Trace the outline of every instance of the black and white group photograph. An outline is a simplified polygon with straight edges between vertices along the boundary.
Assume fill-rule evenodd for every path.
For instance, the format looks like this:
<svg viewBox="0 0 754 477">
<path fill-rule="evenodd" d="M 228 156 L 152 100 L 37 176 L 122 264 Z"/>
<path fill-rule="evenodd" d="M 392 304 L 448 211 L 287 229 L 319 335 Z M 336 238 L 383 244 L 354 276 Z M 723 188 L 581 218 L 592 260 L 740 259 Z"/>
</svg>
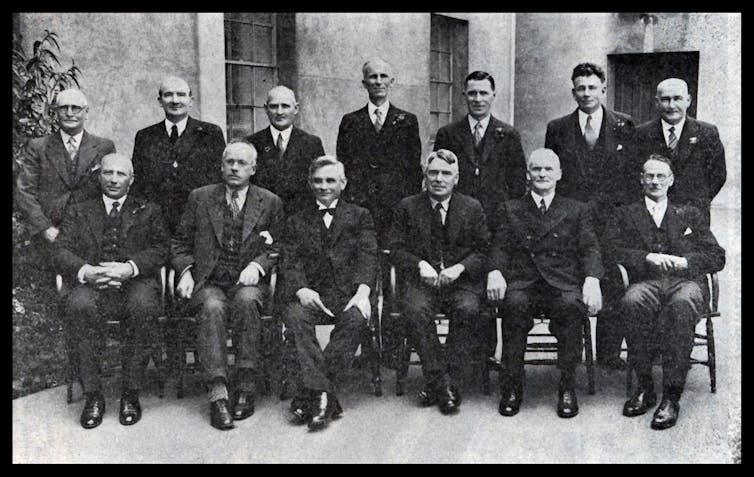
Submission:
<svg viewBox="0 0 754 477">
<path fill-rule="evenodd" d="M 401 464 L 742 463 L 741 258 L 742 12 L 16 12 L 12 13 L 12 463 L 200 463 Z"/>
</svg>

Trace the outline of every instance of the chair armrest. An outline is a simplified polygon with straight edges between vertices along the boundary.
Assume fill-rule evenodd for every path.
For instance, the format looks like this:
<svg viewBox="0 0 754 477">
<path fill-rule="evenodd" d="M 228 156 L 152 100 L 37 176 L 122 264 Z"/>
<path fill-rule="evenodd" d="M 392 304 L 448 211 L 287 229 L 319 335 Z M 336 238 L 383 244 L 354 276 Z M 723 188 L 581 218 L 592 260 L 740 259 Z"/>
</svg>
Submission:
<svg viewBox="0 0 754 477">
<path fill-rule="evenodd" d="M 61 274 L 56 274 L 55 279 L 56 290 L 58 294 L 62 294 L 63 282 L 63 278 Z"/>
<path fill-rule="evenodd" d="M 630 283 L 628 274 L 627 270 L 622 264 L 618 263 L 617 266 L 619 270 L 624 288 L 627 289 Z"/>
<path fill-rule="evenodd" d="M 718 312 L 719 292 L 719 282 L 717 273 L 707 274 L 707 281 L 710 288 L 710 309 L 713 314 Z"/>
<path fill-rule="evenodd" d="M 168 272 L 167 279 L 167 290 L 171 300 L 175 300 L 175 270 L 171 267 Z"/>
<path fill-rule="evenodd" d="M 167 269 L 165 265 L 160 267 L 159 272 L 160 279 L 161 293 L 160 297 L 162 313 L 166 313 L 166 285 Z"/>
</svg>

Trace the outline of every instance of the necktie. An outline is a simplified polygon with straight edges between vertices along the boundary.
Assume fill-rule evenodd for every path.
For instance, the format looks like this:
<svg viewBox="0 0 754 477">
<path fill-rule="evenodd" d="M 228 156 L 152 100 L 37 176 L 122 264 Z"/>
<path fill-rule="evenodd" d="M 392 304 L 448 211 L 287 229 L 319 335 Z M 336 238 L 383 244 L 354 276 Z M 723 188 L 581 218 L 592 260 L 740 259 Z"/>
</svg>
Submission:
<svg viewBox="0 0 754 477">
<path fill-rule="evenodd" d="M 171 144 L 175 145 L 177 141 L 179 136 L 178 133 L 177 125 L 174 124 L 171 129 L 170 140 Z"/>
<path fill-rule="evenodd" d="M 669 129 L 668 142 L 668 146 L 671 150 L 675 150 L 676 147 L 678 142 L 678 139 L 675 134 L 675 129 L 672 125 Z"/>
<path fill-rule="evenodd" d="M 234 190 L 231 195 L 230 207 L 233 218 L 233 220 L 237 218 L 240 212 L 240 209 L 238 201 L 238 191 Z"/>
<path fill-rule="evenodd" d="M 278 156 L 281 160 L 285 152 L 284 144 L 283 140 L 282 133 L 278 133 L 276 144 L 276 146 L 278 150 Z"/>
<path fill-rule="evenodd" d="M 67 142 L 67 150 L 72 160 L 75 160 L 77 152 L 77 148 L 76 141 L 74 137 L 70 137 L 68 141 Z"/>
<path fill-rule="evenodd" d="M 474 127 L 474 144 L 476 148 L 481 142 L 483 137 L 482 134 L 482 126 L 480 121 L 477 121 L 477 122 Z"/>
<path fill-rule="evenodd" d="M 376 109 L 374 115 L 375 113 L 375 117 L 374 126 L 377 133 L 379 133 L 380 132 L 383 125 L 382 112 L 380 109 Z"/>
<path fill-rule="evenodd" d="M 591 115 L 588 115 L 585 127 L 584 133 L 584 137 L 589 149 L 593 149 L 597 141 L 597 133 L 593 128 L 591 123 L 592 117 Z"/>
<path fill-rule="evenodd" d="M 659 214 L 660 210 L 658 205 L 653 205 L 651 209 L 651 213 L 654 221 L 658 229 L 661 225 L 662 220 Z"/>
<path fill-rule="evenodd" d="M 438 202 L 434 207 L 433 218 L 431 226 L 431 244 L 433 252 L 433 257 L 437 265 L 440 269 L 444 269 L 444 231 L 442 217 L 442 204 Z"/>
<path fill-rule="evenodd" d="M 545 202 L 544 198 L 542 198 L 539 205 L 539 209 L 542 216 L 543 216 L 546 214 L 547 210 L 546 202 Z"/>
<path fill-rule="evenodd" d="M 119 214 L 119 210 L 118 209 L 120 205 L 118 201 L 114 201 L 112 204 L 109 214 L 108 214 L 110 218 L 117 218 Z"/>
</svg>

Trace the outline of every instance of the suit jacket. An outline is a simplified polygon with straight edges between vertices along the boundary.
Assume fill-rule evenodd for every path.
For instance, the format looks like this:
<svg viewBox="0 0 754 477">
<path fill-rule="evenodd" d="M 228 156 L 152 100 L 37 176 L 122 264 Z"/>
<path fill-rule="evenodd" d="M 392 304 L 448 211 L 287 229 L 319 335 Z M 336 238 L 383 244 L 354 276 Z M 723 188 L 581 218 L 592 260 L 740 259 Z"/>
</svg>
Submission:
<svg viewBox="0 0 754 477">
<path fill-rule="evenodd" d="M 497 216 L 499 206 L 506 200 L 519 197 L 524 194 L 526 187 L 526 163 L 519 133 L 511 126 L 491 116 L 481 144 L 482 151 L 480 157 L 475 157 L 474 142 L 467 116 L 438 130 L 433 150 L 448 149 L 455 153 L 459 161 L 459 181 L 455 191 L 474 197 L 480 201 L 484 209 L 490 229 L 494 230 L 499 220 Z"/>
<path fill-rule="evenodd" d="M 703 290 L 707 290 L 705 274 L 720 271 L 725 265 L 725 252 L 715 239 L 699 210 L 689 205 L 681 206 L 669 201 L 666 212 L 661 225 L 667 232 L 670 245 L 670 254 L 687 258 L 688 269 L 678 272 L 666 272 L 671 276 L 676 276 L 699 282 Z M 625 266 L 632 282 L 658 278 L 660 273 L 653 267 L 646 263 L 646 256 L 651 252 L 650 243 L 652 232 L 656 227 L 643 199 L 617 209 L 609 224 L 606 236 L 607 252 L 613 254 L 616 261 Z"/>
<path fill-rule="evenodd" d="M 201 187 L 191 192 L 179 225 L 171 241 L 171 264 L 179 275 L 188 267 L 192 266 L 192 273 L 195 283 L 195 292 L 201 288 L 217 264 L 221 255 L 224 224 L 224 212 L 227 206 L 225 198 L 225 183 L 219 183 Z M 257 262 L 264 269 L 266 276 L 277 261 L 269 256 L 270 252 L 278 252 L 277 242 L 283 218 L 282 200 L 270 191 L 250 184 L 244 206 L 244 218 L 240 256 L 243 263 Z M 267 244 L 262 232 L 266 232 L 274 238 L 272 244 Z"/>
<path fill-rule="evenodd" d="M 660 119 L 652 120 L 637 127 L 637 143 L 639 147 L 638 162 L 635 168 L 636 177 L 641 171 L 642 164 L 651 153 L 660 153 L 670 158 L 673 163 L 674 185 L 669 189 L 668 197 L 677 204 L 690 204 L 697 208 L 709 219 L 710 203 L 724 185 L 726 178 L 725 154 L 716 126 L 687 117 L 684 127 L 674 153 L 667 147 L 662 130 Z"/>
<path fill-rule="evenodd" d="M 421 144 L 417 119 L 415 115 L 390 104 L 381 132 L 376 132 L 366 106 L 354 112 L 344 115 L 339 126 L 336 148 L 337 157 L 344 163 L 348 180 L 348 184 L 343 197 L 348 201 L 367 208 L 372 212 L 379 235 L 384 235 L 390 226 L 392 209 L 401 198 L 421 191 L 422 176 L 421 163 Z"/>
<path fill-rule="evenodd" d="M 500 270 L 512 290 L 524 289 L 541 278 L 554 288 L 565 291 L 581 291 L 585 277 L 590 276 L 601 279 L 604 273 L 599 243 L 593 228 L 590 207 L 582 202 L 562 196 L 557 192 L 544 218 L 530 195 L 506 202 L 501 212 L 501 223 L 494 236 L 491 249 L 491 268 Z"/>
<path fill-rule="evenodd" d="M 152 279 L 160 267 L 167 262 L 169 251 L 169 236 L 161 208 L 155 204 L 136 197 L 130 193 L 121 207 L 120 251 L 124 261 L 132 259 L 138 268 L 140 277 Z M 55 247 L 55 260 L 57 268 L 66 279 L 70 278 L 70 283 L 77 283 L 77 273 L 84 264 L 96 265 L 102 261 L 104 230 L 107 214 L 101 193 L 98 197 L 81 203 L 71 205 L 65 215 Z"/>
<path fill-rule="evenodd" d="M 603 119 L 598 140 L 592 153 L 589 150 L 580 128 L 578 111 L 548 122 L 544 148 L 550 148 L 558 155 L 561 163 L 562 177 L 557 186 L 558 194 L 584 202 L 590 202 L 598 206 L 593 209 L 594 213 L 605 212 L 599 216 L 606 219 L 613 207 L 623 205 L 629 201 L 629 189 L 635 192 L 641 187 L 637 175 L 632 175 L 635 130 L 633 120 L 629 115 L 603 108 Z M 603 220 L 600 220 L 600 233 Z"/>
<path fill-rule="evenodd" d="M 447 245 L 445 256 L 445 263 L 447 267 L 460 263 L 466 268 L 454 285 L 471 291 L 481 293 L 486 285 L 484 281 L 488 266 L 487 259 L 489 244 L 489 234 L 483 209 L 478 200 L 455 191 L 450 200 L 446 217 Z M 419 283 L 418 263 L 423 260 L 430 263 L 431 249 L 431 225 L 433 213 L 428 193 L 421 193 L 403 199 L 397 207 L 390 235 L 389 247 L 391 251 L 390 260 L 402 273 L 406 279 Z"/>
<path fill-rule="evenodd" d="M 258 152 L 256 172 L 252 179 L 255 184 L 271 191 L 280 197 L 283 201 L 287 216 L 300 208 L 311 198 L 308 185 L 308 169 L 312 160 L 325 154 L 321 139 L 293 126 L 282 161 L 278 157 L 278 151 L 268 126 L 245 139 L 252 143 Z"/>
<path fill-rule="evenodd" d="M 108 154 L 116 152 L 114 143 L 109 139 L 99 137 L 84 131 L 77 155 L 75 172 L 72 176 L 69 166 L 71 159 L 59 133 L 52 134 L 44 137 L 31 139 L 26 147 L 17 179 L 16 199 L 19 208 L 24 215 L 32 235 L 39 233 L 52 226 L 58 226 L 63 219 L 65 210 L 68 205 L 97 197 L 101 194 L 98 178 L 98 171 L 101 158 Z"/>
<path fill-rule="evenodd" d="M 326 237 L 321 233 L 324 226 L 321 213 L 317 209 L 315 198 L 311 197 L 308 203 L 301 209 L 287 219 L 284 231 L 281 235 L 283 254 L 280 279 L 283 301 L 296 301 L 295 291 L 305 287 L 313 289 L 323 295 L 337 296 L 341 301 L 350 299 L 362 283 L 375 290 L 377 263 L 377 244 L 374 223 L 368 210 L 340 199 Z M 324 289 L 328 284 L 336 289 Z"/>
<path fill-rule="evenodd" d="M 189 194 L 192 190 L 201 186 L 221 181 L 220 168 L 225 142 L 222 131 L 218 126 L 189 117 L 184 131 L 174 146 L 170 144 L 169 136 L 165 128 L 164 120 L 137 132 L 134 143 L 133 160 L 136 179 L 133 191 L 141 196 L 162 206 L 166 214 L 170 231 L 174 233 Z"/>
</svg>

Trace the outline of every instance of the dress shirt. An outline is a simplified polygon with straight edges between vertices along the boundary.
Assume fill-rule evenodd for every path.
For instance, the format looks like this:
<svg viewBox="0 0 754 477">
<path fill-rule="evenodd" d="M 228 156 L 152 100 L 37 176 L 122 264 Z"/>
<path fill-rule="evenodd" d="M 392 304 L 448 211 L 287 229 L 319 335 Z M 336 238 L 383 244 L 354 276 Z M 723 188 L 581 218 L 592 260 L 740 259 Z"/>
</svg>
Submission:
<svg viewBox="0 0 754 477">
<path fill-rule="evenodd" d="M 661 122 L 666 145 L 668 146 L 670 130 L 669 132 L 670 127 L 674 127 L 674 133 L 678 141 L 680 142 L 680 139 L 685 122 L 685 115 L 682 120 L 677 124 L 673 125 L 667 122 L 663 119 L 661 119 Z"/>
<path fill-rule="evenodd" d="M 381 116 L 383 123 L 383 128 L 387 119 L 387 115 L 389 108 L 389 101 L 386 101 L 379 107 L 375 105 L 370 101 L 369 101 L 367 106 L 370 119 L 373 124 L 376 122 L 375 110 L 379 109 L 381 112 Z"/>
<path fill-rule="evenodd" d="M 479 121 L 481 124 L 481 136 L 483 139 L 491 117 L 489 113 L 488 115 Z M 472 137 L 474 134 L 475 125 L 476 125 L 478 121 L 470 115 L 467 115 L 468 120 Z"/>
<path fill-rule="evenodd" d="M 68 134 L 61 129 L 60 130 L 61 137 L 67 150 L 68 147 L 68 142 L 71 137 L 73 137 L 76 145 L 77 151 L 80 149 L 83 136 L 83 130 L 76 134 L 72 136 Z"/>
<path fill-rule="evenodd" d="M 292 125 L 285 129 L 281 131 L 275 128 L 274 126 L 270 125 L 269 128 L 270 129 L 273 141 L 273 144 L 277 145 L 278 136 L 282 134 L 283 149 L 287 149 L 288 144 L 292 131 L 293 126 Z"/>
<path fill-rule="evenodd" d="M 447 210 L 448 212 L 449 203 L 452 197 L 452 195 L 446 199 L 442 201 L 438 201 L 430 197 L 431 206 L 433 210 L 438 202 L 442 205 L 440 210 L 443 226 L 446 222 Z"/>
<path fill-rule="evenodd" d="M 176 123 L 171 122 L 166 118 L 164 122 L 168 136 L 170 136 L 173 124 L 177 125 L 177 132 L 179 137 L 182 135 L 187 125 L 188 116 Z"/>
<path fill-rule="evenodd" d="M 663 219 L 667 209 L 667 196 L 658 202 L 656 202 L 648 197 L 646 195 L 644 198 L 647 209 L 652 216 L 655 223 L 658 228 L 661 226 Z"/>
<path fill-rule="evenodd" d="M 592 128 L 595 132 L 598 139 L 599 137 L 602 123 L 603 115 L 603 109 L 601 105 L 594 113 L 589 114 L 584 112 L 580 109 L 578 109 L 579 123 L 582 136 L 585 134 L 585 129 L 588 116 L 592 116 L 591 124 Z"/>
<path fill-rule="evenodd" d="M 330 205 L 329 207 L 323 204 L 319 201 L 316 201 L 318 208 L 318 210 L 322 210 L 332 208 L 336 208 L 339 199 L 335 199 Z M 329 214 L 324 214 L 323 218 L 326 228 L 330 229 L 329 228 L 331 224 L 333 219 L 333 215 L 328 213 Z"/>
<path fill-rule="evenodd" d="M 553 191 L 544 196 L 540 195 L 533 191 L 531 191 L 530 194 L 534 201 L 537 208 L 541 207 L 540 206 L 541 199 L 544 198 L 546 208 L 548 211 L 555 195 L 555 192 Z"/>
</svg>

